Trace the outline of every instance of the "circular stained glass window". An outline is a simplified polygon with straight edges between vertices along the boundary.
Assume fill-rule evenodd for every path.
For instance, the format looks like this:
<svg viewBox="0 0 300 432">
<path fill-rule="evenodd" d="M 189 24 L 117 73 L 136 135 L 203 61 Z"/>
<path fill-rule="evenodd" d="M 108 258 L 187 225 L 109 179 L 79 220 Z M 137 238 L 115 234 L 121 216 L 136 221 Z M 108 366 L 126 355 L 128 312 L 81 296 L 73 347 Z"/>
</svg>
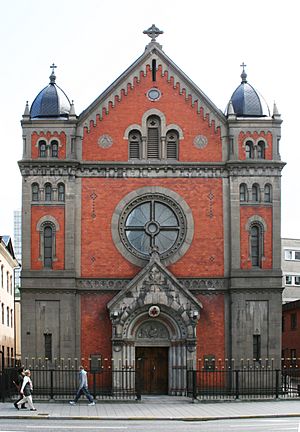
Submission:
<svg viewBox="0 0 300 432">
<path fill-rule="evenodd" d="M 161 95 L 161 92 L 156 88 L 152 88 L 148 91 L 147 95 L 150 100 L 154 101 L 159 99 Z"/>
<path fill-rule="evenodd" d="M 131 201 L 121 213 L 119 227 L 121 240 L 126 249 L 136 256 L 142 259 L 149 259 L 151 251 L 154 247 L 158 252 L 162 260 L 166 259 L 178 250 L 185 240 L 186 226 L 186 220 L 182 209 L 174 200 L 161 194 L 149 194 L 139 197 Z"/>
</svg>

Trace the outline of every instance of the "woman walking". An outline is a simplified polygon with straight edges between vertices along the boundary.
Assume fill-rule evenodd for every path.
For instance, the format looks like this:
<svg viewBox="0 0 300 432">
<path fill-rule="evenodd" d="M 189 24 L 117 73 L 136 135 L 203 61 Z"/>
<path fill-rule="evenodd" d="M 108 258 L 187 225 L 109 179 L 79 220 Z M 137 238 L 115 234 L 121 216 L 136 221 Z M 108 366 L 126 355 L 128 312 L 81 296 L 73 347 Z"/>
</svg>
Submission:
<svg viewBox="0 0 300 432">
<path fill-rule="evenodd" d="M 20 405 L 21 405 L 26 402 L 28 402 L 29 407 L 31 411 L 36 411 L 36 409 L 33 405 L 31 391 L 32 393 L 33 387 L 32 382 L 30 377 L 31 373 L 29 369 L 25 370 L 25 376 L 23 380 L 22 386 L 20 390 L 20 394 L 24 397 L 16 403 L 15 406 L 18 409 L 20 409 Z"/>
</svg>

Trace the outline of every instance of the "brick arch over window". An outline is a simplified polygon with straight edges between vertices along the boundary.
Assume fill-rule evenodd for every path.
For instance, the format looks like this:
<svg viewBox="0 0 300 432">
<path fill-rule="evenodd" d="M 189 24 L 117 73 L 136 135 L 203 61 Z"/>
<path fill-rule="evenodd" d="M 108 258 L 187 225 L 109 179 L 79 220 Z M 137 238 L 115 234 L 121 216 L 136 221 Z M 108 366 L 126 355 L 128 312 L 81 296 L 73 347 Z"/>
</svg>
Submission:
<svg viewBox="0 0 300 432">
<path fill-rule="evenodd" d="M 37 224 L 37 229 L 39 232 L 39 237 L 40 245 L 39 249 L 40 251 L 39 260 L 43 262 L 44 268 L 52 268 L 53 262 L 57 260 L 56 253 L 56 234 L 59 230 L 59 225 L 55 218 L 51 216 L 45 216 L 41 218 Z"/>
<path fill-rule="evenodd" d="M 184 139 L 182 130 L 177 124 L 171 124 L 167 125 L 165 115 L 160 111 L 156 109 L 150 109 L 143 114 L 141 124 L 132 124 L 124 131 L 124 139 L 128 140 L 129 150 L 129 159 L 138 159 L 142 160 L 155 159 L 178 159 L 179 153 L 179 140 Z"/>
</svg>

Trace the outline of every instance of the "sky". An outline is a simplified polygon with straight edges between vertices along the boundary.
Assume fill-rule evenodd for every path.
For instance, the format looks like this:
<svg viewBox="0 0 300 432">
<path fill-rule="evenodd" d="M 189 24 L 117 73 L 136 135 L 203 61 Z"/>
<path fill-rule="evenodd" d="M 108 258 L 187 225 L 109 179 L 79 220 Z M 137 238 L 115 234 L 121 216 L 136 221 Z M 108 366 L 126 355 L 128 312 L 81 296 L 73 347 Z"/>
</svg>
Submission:
<svg viewBox="0 0 300 432">
<path fill-rule="evenodd" d="M 245 61 L 248 81 L 264 98 L 272 111 L 274 100 L 283 119 L 280 147 L 281 159 L 287 163 L 282 172 L 282 237 L 300 238 L 300 201 L 297 197 L 297 180 L 299 171 L 300 145 L 298 136 L 300 89 L 298 81 L 300 28 L 298 20 L 297 1 L 254 0 L 250 2 L 215 0 L 152 0 L 148 2 L 140 0 L 52 0 L 48 2 L 41 0 L 1 0 L 0 5 L 0 72 L 1 79 L 0 106 L 0 235 L 13 235 L 13 211 L 21 208 L 21 177 L 17 163 L 22 157 L 22 134 L 20 122 L 27 101 L 31 104 L 41 89 L 48 85 L 51 71 L 50 66 L 53 62 L 57 65 L 56 82 L 74 102 L 77 115 L 89 105 L 144 52 L 145 47 L 151 40 L 142 32 L 153 24 L 165 32 L 157 40 L 163 47 L 164 51 L 223 112 L 233 92 L 240 83 L 241 65 Z"/>
</svg>

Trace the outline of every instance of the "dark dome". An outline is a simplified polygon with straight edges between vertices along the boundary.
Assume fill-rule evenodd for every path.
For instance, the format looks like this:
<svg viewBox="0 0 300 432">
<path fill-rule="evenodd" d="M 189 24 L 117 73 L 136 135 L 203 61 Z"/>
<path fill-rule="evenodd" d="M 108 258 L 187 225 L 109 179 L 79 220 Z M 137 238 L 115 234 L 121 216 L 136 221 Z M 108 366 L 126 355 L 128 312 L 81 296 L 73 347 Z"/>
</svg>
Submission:
<svg viewBox="0 0 300 432">
<path fill-rule="evenodd" d="M 47 118 L 51 117 L 60 118 L 67 118 L 69 114 L 71 107 L 70 101 L 64 92 L 60 87 L 56 85 L 55 81 L 56 77 L 53 71 L 50 77 L 50 81 L 49 85 L 42 90 L 36 97 L 32 104 L 30 111 L 30 118 Z"/>
<path fill-rule="evenodd" d="M 246 117 L 261 117 L 269 115 L 269 110 L 264 100 L 260 97 L 256 91 L 247 81 L 247 75 L 244 70 L 241 75 L 242 81 L 241 83 L 234 92 L 231 97 L 231 101 L 233 108 L 234 112 L 237 116 Z"/>
</svg>

